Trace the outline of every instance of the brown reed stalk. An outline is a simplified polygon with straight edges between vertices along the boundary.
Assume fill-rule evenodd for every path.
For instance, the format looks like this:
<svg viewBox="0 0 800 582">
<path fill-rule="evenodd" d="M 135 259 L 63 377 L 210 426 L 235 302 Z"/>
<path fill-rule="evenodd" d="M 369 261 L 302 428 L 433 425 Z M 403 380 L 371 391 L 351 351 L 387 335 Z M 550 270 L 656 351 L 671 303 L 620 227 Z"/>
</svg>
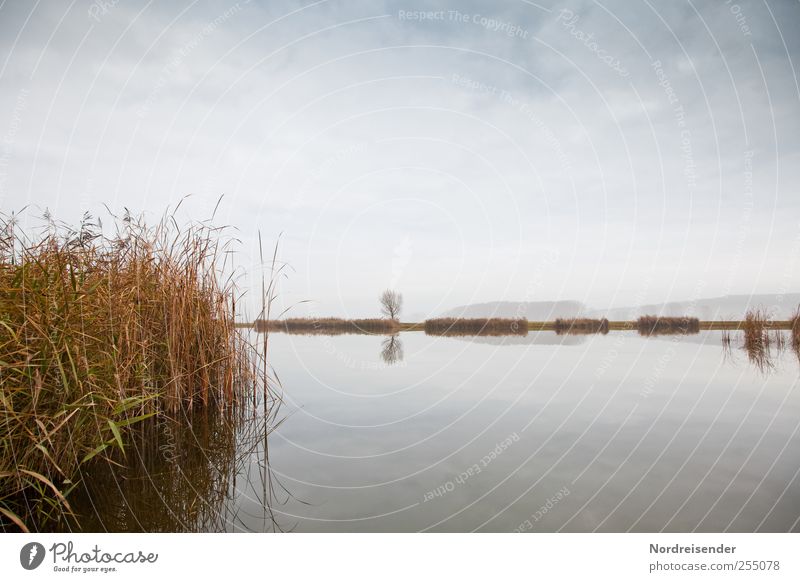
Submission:
<svg viewBox="0 0 800 582">
<path fill-rule="evenodd" d="M 121 218 L 112 217 L 113 234 L 105 234 L 100 224 L 86 217 L 76 229 L 48 220 L 43 229 L 29 236 L 19 230 L 15 216 L 0 219 L 0 529 L 25 528 L 70 516 L 68 497 L 79 467 L 126 453 L 126 436 L 132 425 L 152 416 L 235 406 L 253 386 L 252 347 L 234 326 L 236 290 L 231 277 L 224 278 L 222 261 L 230 246 L 221 229 L 197 222 L 180 228 L 171 214 L 152 227 L 127 213 Z"/>
<path fill-rule="evenodd" d="M 770 352 L 770 348 L 772 341 L 769 333 L 771 325 L 771 321 L 767 312 L 760 308 L 748 310 L 742 323 L 742 328 L 744 336 L 744 342 L 743 347 L 747 353 L 751 362 L 763 371 L 770 371 L 774 366 Z"/>
</svg>

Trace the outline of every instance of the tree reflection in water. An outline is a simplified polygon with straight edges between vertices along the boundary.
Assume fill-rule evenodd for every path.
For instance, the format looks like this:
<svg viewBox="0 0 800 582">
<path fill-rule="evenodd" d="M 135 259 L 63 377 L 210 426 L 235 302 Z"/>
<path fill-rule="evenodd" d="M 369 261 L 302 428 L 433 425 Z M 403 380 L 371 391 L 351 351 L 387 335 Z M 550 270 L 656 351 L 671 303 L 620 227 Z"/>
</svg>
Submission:
<svg viewBox="0 0 800 582">
<path fill-rule="evenodd" d="M 384 339 L 382 343 L 381 356 L 382 360 L 388 365 L 393 365 L 403 360 L 404 355 L 402 343 L 397 333 Z"/>
</svg>

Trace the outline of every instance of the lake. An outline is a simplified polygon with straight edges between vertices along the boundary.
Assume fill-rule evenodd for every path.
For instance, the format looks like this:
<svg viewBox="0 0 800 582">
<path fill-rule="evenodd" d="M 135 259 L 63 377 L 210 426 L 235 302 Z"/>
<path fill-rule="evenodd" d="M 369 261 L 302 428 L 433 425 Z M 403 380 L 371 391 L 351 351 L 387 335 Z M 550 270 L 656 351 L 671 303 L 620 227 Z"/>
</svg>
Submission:
<svg viewBox="0 0 800 582">
<path fill-rule="evenodd" d="M 282 386 L 283 401 L 265 445 L 260 414 L 228 423 L 192 421 L 192 426 L 159 426 L 158 448 L 142 454 L 146 467 L 127 467 L 98 480 L 93 494 L 75 499 L 85 529 L 120 531 L 493 531 L 585 532 L 666 531 L 800 531 L 800 403 L 798 358 L 790 351 L 774 356 L 771 368 L 755 367 L 741 349 L 722 349 L 719 332 L 643 338 L 634 332 L 612 332 L 607 335 L 559 336 L 551 332 L 534 332 L 525 337 L 483 338 L 433 337 L 411 331 L 393 339 L 363 335 L 317 336 L 270 334 L 270 362 Z"/>
</svg>

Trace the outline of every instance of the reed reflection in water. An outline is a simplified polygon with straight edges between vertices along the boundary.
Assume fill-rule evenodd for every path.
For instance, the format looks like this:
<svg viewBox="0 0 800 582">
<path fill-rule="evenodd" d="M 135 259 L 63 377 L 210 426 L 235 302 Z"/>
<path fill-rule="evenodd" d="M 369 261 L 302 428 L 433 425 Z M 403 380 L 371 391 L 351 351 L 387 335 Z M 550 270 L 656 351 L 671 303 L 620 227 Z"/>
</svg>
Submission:
<svg viewBox="0 0 800 582">
<path fill-rule="evenodd" d="M 183 417 L 177 420 L 162 416 L 143 423 L 136 431 L 123 457 L 116 459 L 117 465 L 98 464 L 85 471 L 70 500 L 77 516 L 78 532 L 209 532 L 253 530 L 268 531 L 284 531 L 288 528 L 279 522 L 272 507 L 286 502 L 290 494 L 277 480 L 269 466 L 268 436 L 279 424 L 272 413 L 266 417 L 254 407 L 244 411 L 223 410 Z M 247 515 L 241 515 L 242 499 L 246 499 Z M 254 515 L 254 508 L 260 508 L 261 515 Z"/>
<path fill-rule="evenodd" d="M 741 332 L 724 330 L 721 335 L 721 342 L 725 359 L 731 361 L 735 360 L 734 346 L 746 354 L 748 361 L 762 373 L 766 374 L 774 371 L 780 356 L 790 349 L 800 361 L 800 345 L 794 343 L 793 338 L 781 330 L 760 329 L 755 332 L 746 329 Z"/>
</svg>

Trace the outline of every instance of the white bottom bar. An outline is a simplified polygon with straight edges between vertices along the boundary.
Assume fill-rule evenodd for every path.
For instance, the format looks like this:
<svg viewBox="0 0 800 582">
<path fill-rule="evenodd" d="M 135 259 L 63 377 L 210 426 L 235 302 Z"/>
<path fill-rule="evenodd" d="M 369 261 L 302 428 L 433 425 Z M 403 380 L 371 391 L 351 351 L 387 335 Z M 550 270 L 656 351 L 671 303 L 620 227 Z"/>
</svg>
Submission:
<svg viewBox="0 0 800 582">
<path fill-rule="evenodd" d="M 94 579 L 127 580 L 201 579 L 246 580 L 245 576 L 256 579 L 323 580 L 460 580 L 574 579 L 597 580 L 800 580 L 799 560 L 800 537 L 794 534 L 318 534 L 30 534 L 6 534 L 0 537 L 0 567 L 6 580 Z M 22 563 L 39 558 L 40 566 L 27 571 Z M 31 552 L 31 542 L 42 544 Z M 45 552 L 44 559 L 38 557 L 42 546 Z"/>
</svg>

